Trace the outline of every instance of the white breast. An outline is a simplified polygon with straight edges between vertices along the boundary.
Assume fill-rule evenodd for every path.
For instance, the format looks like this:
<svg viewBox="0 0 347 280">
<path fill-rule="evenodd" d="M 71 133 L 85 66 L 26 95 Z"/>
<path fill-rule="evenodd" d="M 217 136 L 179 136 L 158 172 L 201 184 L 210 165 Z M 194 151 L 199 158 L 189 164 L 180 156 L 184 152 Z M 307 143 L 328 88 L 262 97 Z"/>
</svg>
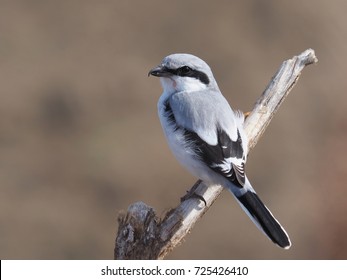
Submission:
<svg viewBox="0 0 347 280">
<path fill-rule="evenodd" d="M 193 150 L 189 146 L 188 144 L 185 144 L 185 137 L 183 133 L 183 129 L 177 129 L 170 121 L 166 116 L 164 101 L 167 99 L 162 96 L 158 103 L 158 112 L 161 124 L 168 143 L 171 150 L 175 157 L 181 165 L 187 169 L 191 174 L 200 179 L 206 182 L 214 182 L 217 180 L 215 178 L 211 178 L 211 173 L 208 167 L 202 162 L 198 160 Z"/>
</svg>

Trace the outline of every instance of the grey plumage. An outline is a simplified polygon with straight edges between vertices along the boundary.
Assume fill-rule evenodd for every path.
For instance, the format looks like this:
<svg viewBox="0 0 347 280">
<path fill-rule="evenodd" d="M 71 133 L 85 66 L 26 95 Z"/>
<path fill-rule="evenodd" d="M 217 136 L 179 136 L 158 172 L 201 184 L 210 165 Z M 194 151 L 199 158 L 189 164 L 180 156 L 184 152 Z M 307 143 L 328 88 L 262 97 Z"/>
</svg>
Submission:
<svg viewBox="0 0 347 280">
<path fill-rule="evenodd" d="M 149 75 L 160 77 L 163 91 L 158 103 L 159 118 L 170 147 L 177 160 L 194 175 L 205 182 L 219 184 L 225 187 L 231 191 L 241 206 L 256 225 L 261 230 L 274 242 L 281 247 L 289 248 L 291 244 L 288 236 L 282 227 L 258 197 L 246 176 L 244 170 L 248 152 L 248 141 L 243 128 L 244 116 L 239 110 L 234 112 L 220 91 L 210 68 L 204 61 L 197 57 L 189 54 L 174 54 L 165 57 L 160 65 L 150 71 Z"/>
</svg>

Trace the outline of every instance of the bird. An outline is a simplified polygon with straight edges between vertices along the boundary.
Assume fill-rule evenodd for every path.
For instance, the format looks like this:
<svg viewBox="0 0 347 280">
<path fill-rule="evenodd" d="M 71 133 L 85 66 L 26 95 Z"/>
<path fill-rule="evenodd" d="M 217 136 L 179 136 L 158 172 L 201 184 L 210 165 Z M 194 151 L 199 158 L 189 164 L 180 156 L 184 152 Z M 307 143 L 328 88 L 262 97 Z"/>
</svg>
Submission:
<svg viewBox="0 0 347 280">
<path fill-rule="evenodd" d="M 160 122 L 170 148 L 177 160 L 182 165 L 194 176 L 207 183 L 221 185 L 232 193 L 241 207 L 260 230 L 272 241 L 281 248 L 288 249 L 292 244 L 285 230 L 261 200 L 253 188 L 245 173 L 245 167 L 248 151 L 248 140 L 243 126 L 245 117 L 241 111 L 233 110 L 221 92 L 218 86 L 211 69 L 207 63 L 195 55 L 183 53 L 175 53 L 165 57 L 159 65 L 149 71 L 148 76 L 159 77 L 163 90 L 157 105 Z"/>
</svg>

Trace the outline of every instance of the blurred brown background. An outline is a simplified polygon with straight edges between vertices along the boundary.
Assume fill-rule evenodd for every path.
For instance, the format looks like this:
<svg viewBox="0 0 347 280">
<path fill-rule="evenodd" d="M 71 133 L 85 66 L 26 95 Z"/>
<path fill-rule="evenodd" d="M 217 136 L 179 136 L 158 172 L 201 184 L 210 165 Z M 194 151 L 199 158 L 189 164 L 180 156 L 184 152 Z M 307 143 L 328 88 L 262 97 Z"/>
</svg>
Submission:
<svg viewBox="0 0 347 280">
<path fill-rule="evenodd" d="M 347 255 L 347 181 L 346 142 L 347 138 L 346 89 L 347 2 L 342 0 L 324 1 L 149 1 L 49 1 L 43 0 L 0 1 L 0 85 L 1 91 L 0 114 L 0 259 L 112 259 L 117 215 L 135 201 L 142 201 L 152 206 L 161 214 L 178 203 L 179 199 L 196 180 L 180 167 L 171 154 L 164 139 L 156 112 L 156 104 L 161 92 L 159 80 L 147 77 L 148 71 L 159 63 L 164 56 L 177 52 L 192 53 L 204 59 L 211 66 L 221 89 L 234 108 L 250 110 L 281 62 L 309 48 L 314 48 L 320 63 L 305 69 L 299 82 L 281 108 L 263 137 L 248 158 L 248 175 L 256 190 L 290 234 L 293 244 L 289 251 L 279 249 L 257 230 L 227 191 L 223 194 L 185 240 L 169 257 L 175 259 L 345 259 Z"/>
</svg>

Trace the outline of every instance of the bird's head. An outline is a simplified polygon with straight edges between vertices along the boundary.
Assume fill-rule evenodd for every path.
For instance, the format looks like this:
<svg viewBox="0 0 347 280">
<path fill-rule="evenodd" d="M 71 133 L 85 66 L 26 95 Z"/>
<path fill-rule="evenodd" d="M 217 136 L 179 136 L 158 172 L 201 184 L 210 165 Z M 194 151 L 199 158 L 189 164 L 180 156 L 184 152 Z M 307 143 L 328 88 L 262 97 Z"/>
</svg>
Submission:
<svg viewBox="0 0 347 280">
<path fill-rule="evenodd" d="M 190 54 L 172 54 L 163 59 L 160 65 L 150 70 L 148 75 L 159 77 L 165 93 L 172 93 L 184 91 L 196 91 L 217 86 L 210 67 L 202 59 Z"/>
</svg>

